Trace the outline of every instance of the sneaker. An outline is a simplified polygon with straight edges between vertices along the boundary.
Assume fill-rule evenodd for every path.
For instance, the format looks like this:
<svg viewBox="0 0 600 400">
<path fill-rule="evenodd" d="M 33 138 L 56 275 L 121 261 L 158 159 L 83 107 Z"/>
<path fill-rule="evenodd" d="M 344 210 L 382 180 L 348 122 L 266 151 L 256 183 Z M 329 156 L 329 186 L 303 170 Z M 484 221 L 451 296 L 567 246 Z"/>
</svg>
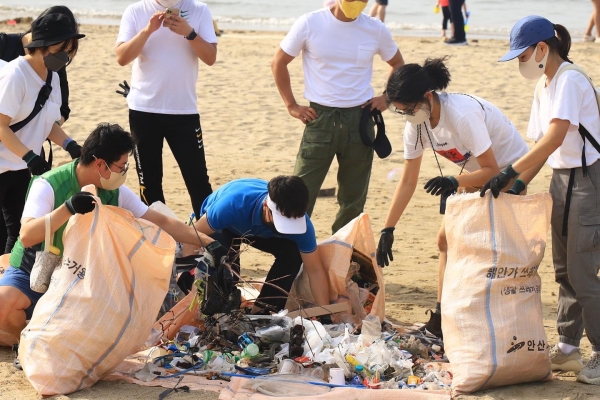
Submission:
<svg viewBox="0 0 600 400">
<path fill-rule="evenodd" d="M 568 354 L 563 353 L 559 348 L 557 344 L 550 351 L 551 370 L 567 371 L 580 372 L 583 368 L 583 362 L 581 357 L 581 353 L 579 349 L 577 349 L 572 352 Z"/>
<path fill-rule="evenodd" d="M 12 347 L 13 353 L 14 351 L 14 356 L 13 365 L 16 369 L 21 370 L 22 370 L 22 365 L 21 367 L 20 361 L 18 357 L 18 350 L 19 344 L 14 344 Z"/>
<path fill-rule="evenodd" d="M 441 314 L 437 310 L 433 311 L 430 309 L 426 311 L 426 315 L 429 311 L 430 315 L 430 320 L 423 326 L 419 330 L 428 332 L 438 338 L 443 339 L 443 335 L 441 327 Z"/>
<path fill-rule="evenodd" d="M 577 377 L 577 381 L 590 384 L 600 385 L 600 356 L 597 352 L 593 352 L 590 359 L 586 365 L 579 373 Z"/>
<path fill-rule="evenodd" d="M 595 41 L 595 37 L 590 35 L 585 35 L 583 38 L 583 42 L 593 42 Z"/>
<path fill-rule="evenodd" d="M 463 46 L 468 45 L 468 42 L 466 40 L 460 41 L 455 38 L 452 38 L 444 42 L 446 43 L 444 44 L 458 46 Z"/>
</svg>

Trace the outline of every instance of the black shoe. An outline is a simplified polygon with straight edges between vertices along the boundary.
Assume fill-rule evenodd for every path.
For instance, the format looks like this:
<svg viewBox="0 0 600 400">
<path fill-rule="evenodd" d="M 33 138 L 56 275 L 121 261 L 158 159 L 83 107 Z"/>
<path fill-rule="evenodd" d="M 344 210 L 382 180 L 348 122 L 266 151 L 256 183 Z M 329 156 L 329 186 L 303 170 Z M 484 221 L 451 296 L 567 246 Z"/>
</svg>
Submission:
<svg viewBox="0 0 600 400">
<path fill-rule="evenodd" d="M 468 43 L 465 38 L 465 40 L 460 41 L 455 38 L 452 38 L 447 41 L 443 42 L 447 45 L 461 46 L 468 45 Z"/>
<path fill-rule="evenodd" d="M 426 315 L 429 311 L 430 315 L 430 320 L 423 326 L 419 330 L 428 332 L 438 338 L 443 339 L 443 335 L 441 327 L 441 315 L 438 310 L 434 311 L 430 309 L 426 311 Z"/>
<path fill-rule="evenodd" d="M 14 351 L 14 356 L 13 365 L 16 369 L 21 370 L 22 370 L 22 367 L 19 360 L 18 355 L 18 350 L 19 344 L 14 344 L 12 347 L 13 353 Z"/>
</svg>

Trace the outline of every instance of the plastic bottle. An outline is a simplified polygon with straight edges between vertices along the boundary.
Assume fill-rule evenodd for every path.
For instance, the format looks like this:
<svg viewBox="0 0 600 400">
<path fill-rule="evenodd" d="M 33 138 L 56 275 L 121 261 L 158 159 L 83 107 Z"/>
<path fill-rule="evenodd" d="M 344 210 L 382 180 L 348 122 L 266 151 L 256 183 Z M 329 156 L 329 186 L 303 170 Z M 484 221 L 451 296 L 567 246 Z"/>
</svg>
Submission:
<svg viewBox="0 0 600 400">
<path fill-rule="evenodd" d="M 241 358 L 248 358 L 255 357 L 259 352 L 259 348 L 255 343 L 251 343 L 245 347 L 241 354 Z"/>
<path fill-rule="evenodd" d="M 355 369 L 358 373 L 357 367 L 361 367 L 363 372 L 365 373 L 367 377 L 369 377 L 373 376 L 372 372 L 367 368 L 364 367 L 356 358 L 351 355 L 346 355 L 346 359 Z"/>
</svg>

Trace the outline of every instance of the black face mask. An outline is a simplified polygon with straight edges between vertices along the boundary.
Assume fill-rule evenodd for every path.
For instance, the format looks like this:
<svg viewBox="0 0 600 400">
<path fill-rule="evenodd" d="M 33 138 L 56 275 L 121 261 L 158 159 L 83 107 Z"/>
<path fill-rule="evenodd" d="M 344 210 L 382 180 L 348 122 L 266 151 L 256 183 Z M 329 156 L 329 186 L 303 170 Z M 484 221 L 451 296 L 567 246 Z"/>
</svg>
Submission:
<svg viewBox="0 0 600 400">
<path fill-rule="evenodd" d="M 44 57 L 44 63 L 47 69 L 51 71 L 57 72 L 66 65 L 69 61 L 68 53 L 63 51 L 53 54 L 49 54 Z"/>
</svg>

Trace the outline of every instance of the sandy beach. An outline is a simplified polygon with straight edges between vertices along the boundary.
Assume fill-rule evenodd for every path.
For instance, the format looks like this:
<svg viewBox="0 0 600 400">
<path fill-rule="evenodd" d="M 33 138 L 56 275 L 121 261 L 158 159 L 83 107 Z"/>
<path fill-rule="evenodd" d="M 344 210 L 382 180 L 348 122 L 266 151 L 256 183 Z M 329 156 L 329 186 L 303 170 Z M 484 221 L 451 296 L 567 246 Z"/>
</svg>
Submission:
<svg viewBox="0 0 600 400">
<path fill-rule="evenodd" d="M 198 101 L 210 178 L 214 189 L 233 179 L 245 177 L 271 178 L 276 175 L 292 173 L 304 125 L 287 113 L 273 80 L 269 62 L 285 33 L 234 31 L 226 31 L 219 39 L 217 62 L 211 68 L 202 64 L 197 85 Z M 418 188 L 412 201 L 396 228 L 393 264 L 383 270 L 386 281 L 386 315 L 391 322 L 427 322 L 425 311 L 435 306 L 438 258 L 436 237 L 441 221 L 438 211 L 439 199 Z M 448 91 L 475 94 L 489 100 L 503 110 L 524 136 L 526 130 L 535 83 L 521 78 L 516 62 L 500 63 L 495 62 L 508 48 L 508 40 L 481 40 L 464 47 L 447 47 L 438 38 L 396 37 L 397 42 L 406 62 L 423 62 L 426 57 L 452 56 L 448 63 L 453 78 Z M 128 109 L 125 99 L 114 92 L 123 79 L 130 80 L 131 66 L 119 67 L 113 51 L 118 27 L 83 25 L 80 30 L 88 36 L 80 42 L 80 51 L 68 69 L 72 114 L 63 128 L 81 144 L 99 122 L 119 123 L 128 129 Z M 386 160 L 375 158 L 365 211 L 370 215 L 374 233 L 381 229 L 404 161 L 402 135 L 404 120 L 386 111 L 384 117 L 393 152 Z M 600 398 L 600 387 L 576 383 L 574 375 L 566 374 L 551 382 L 526 384 L 484 391 L 461 398 L 494 399 L 577 399 Z M 59 399 L 140 399 L 156 398 L 165 389 L 144 387 L 121 382 L 101 382 L 91 388 L 71 395 L 53 397 Z M 177 165 L 169 149 L 165 143 L 163 184 L 167 203 L 182 220 L 188 218 L 191 205 Z M 3 347 L 0 351 L 0 399 L 40 399 L 22 372 L 13 368 L 11 351 Z M 548 248 L 539 270 L 543 281 L 542 295 L 544 321 L 549 343 L 557 343 L 555 320 L 558 286 L 554 281 L 549 235 Z M 337 208 L 335 197 L 319 198 L 312 218 L 319 240 L 328 238 Z M 598 43 L 574 43 L 570 57 L 591 74 L 597 74 L 600 55 Z M 265 276 L 271 262 L 270 257 L 249 250 L 242 257 L 242 274 L 253 277 Z M 290 66 L 293 90 L 300 103 L 303 94 L 302 63 L 299 57 Z M 388 71 L 388 65 L 377 58 L 374 67 L 373 85 L 378 93 L 383 90 Z M 439 174 L 433 154 L 429 150 L 424 156 L 420 184 Z M 529 187 L 529 193 L 547 192 L 552 170 L 545 167 Z M 168 399 L 217 398 L 218 394 L 210 392 L 173 393 Z M 335 161 L 322 188 L 335 188 L 337 168 Z M 459 169 L 441 159 L 445 174 L 457 174 Z M 68 154 L 57 148 L 54 154 L 55 162 L 68 161 Z M 137 192 L 138 185 L 135 173 L 130 173 L 126 184 Z M 591 347 L 585 336 L 581 345 L 584 357 L 588 358 Z M 0 30 L 8 32 L 26 31 L 26 25 L 12 27 L 4 26 Z"/>
</svg>

